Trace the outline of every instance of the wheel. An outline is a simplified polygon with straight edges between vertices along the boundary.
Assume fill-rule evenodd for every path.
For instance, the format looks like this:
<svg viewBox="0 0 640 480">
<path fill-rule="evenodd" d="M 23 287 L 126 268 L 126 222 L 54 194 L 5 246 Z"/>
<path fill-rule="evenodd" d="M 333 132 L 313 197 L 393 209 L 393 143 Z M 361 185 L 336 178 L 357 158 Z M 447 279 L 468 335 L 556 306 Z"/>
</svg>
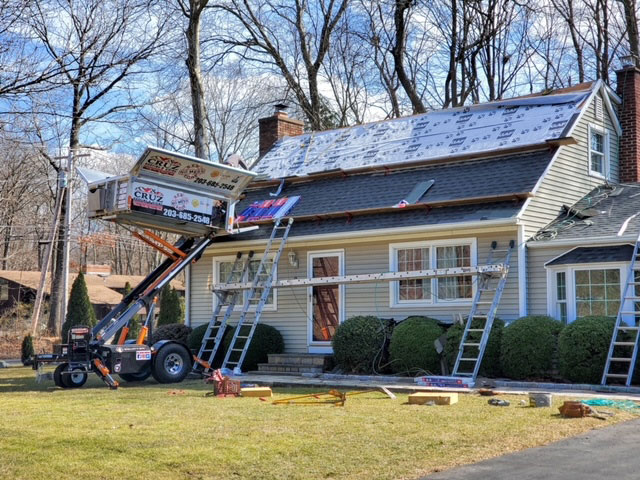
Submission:
<svg viewBox="0 0 640 480">
<path fill-rule="evenodd" d="M 54 372 L 54 381 L 55 385 L 61 388 L 67 388 L 65 384 L 63 383 L 62 378 L 62 371 L 66 369 L 68 365 L 67 363 L 62 363 L 57 366 Z"/>
<path fill-rule="evenodd" d="M 66 375 L 62 375 L 62 382 L 69 388 L 79 388 L 83 386 L 86 382 L 88 378 L 88 373 L 84 368 L 80 367 L 73 367 L 70 373 Z"/>
<path fill-rule="evenodd" d="M 123 380 L 127 382 L 137 382 L 146 380 L 151 374 L 151 369 L 150 365 L 142 371 L 137 373 L 119 374 L 119 377 Z"/>
<path fill-rule="evenodd" d="M 160 348 L 154 359 L 151 372 L 154 378 L 160 383 L 174 383 L 181 382 L 187 375 L 191 368 L 191 357 L 189 352 L 186 347 L 176 343 L 169 343 Z"/>
</svg>

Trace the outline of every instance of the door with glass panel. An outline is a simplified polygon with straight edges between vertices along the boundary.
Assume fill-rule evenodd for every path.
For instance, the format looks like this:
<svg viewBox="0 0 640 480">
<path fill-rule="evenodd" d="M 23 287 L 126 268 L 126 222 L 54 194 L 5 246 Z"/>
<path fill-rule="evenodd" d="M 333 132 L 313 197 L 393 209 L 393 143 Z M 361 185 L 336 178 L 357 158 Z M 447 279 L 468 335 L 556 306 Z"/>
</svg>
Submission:
<svg viewBox="0 0 640 480">
<path fill-rule="evenodd" d="M 342 288 L 338 285 L 314 285 L 308 289 L 309 339 L 309 345 L 329 345 L 342 318 Z M 329 277 L 343 275 L 343 252 L 313 252 L 309 253 L 308 278 Z"/>
</svg>

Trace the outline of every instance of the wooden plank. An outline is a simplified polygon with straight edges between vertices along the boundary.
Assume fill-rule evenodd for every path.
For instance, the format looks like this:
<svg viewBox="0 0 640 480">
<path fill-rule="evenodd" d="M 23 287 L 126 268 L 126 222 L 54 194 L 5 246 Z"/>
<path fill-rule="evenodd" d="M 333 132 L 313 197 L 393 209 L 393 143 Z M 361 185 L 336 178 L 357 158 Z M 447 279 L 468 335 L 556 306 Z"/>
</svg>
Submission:
<svg viewBox="0 0 640 480">
<path fill-rule="evenodd" d="M 429 402 L 433 402 L 437 405 L 450 405 L 454 404 L 458 402 L 458 393 L 454 392 L 439 392 L 435 393 L 423 392 L 417 392 L 419 393 L 410 394 L 408 397 L 408 403 L 411 404 L 423 405 Z"/>
</svg>

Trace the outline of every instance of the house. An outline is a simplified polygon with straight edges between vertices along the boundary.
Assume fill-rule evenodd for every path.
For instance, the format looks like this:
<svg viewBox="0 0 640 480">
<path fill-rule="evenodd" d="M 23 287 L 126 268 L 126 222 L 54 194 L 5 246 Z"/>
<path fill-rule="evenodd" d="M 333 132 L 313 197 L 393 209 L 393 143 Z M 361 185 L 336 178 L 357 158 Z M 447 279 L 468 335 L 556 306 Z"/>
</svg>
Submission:
<svg viewBox="0 0 640 480">
<path fill-rule="evenodd" d="M 89 298 L 98 317 L 104 316 L 116 305 L 121 301 L 127 283 L 134 287 L 143 280 L 143 276 L 129 275 L 104 275 L 87 273 L 85 277 Z M 37 290 L 40 282 L 41 272 L 35 271 L 22 271 L 0 270 L 0 312 L 20 302 L 29 304 L 35 300 Z M 170 283 L 178 292 L 184 292 L 184 286 L 182 282 L 175 280 Z M 48 278 L 45 287 L 45 297 L 49 295 L 50 282 Z M 70 289 L 75 279 L 77 274 L 72 273 L 69 277 Z"/>
<path fill-rule="evenodd" d="M 640 216 L 627 219 L 640 209 L 638 131 L 640 96 L 640 69 L 629 65 L 617 73 L 617 94 L 599 80 L 545 93 L 322 132 L 303 133 L 302 124 L 281 111 L 260 121 L 260 158 L 252 170 L 261 174 L 248 188 L 237 212 L 259 200 L 297 196 L 301 198 L 291 212 L 294 224 L 275 274 L 279 280 L 482 265 L 486 263 L 493 241 L 504 247 L 514 240 L 515 250 L 497 315 L 508 322 L 526 314 L 549 314 L 566 322 L 587 313 L 616 314 L 625 275 L 640 226 Z M 281 331 L 288 353 L 329 353 L 336 325 L 353 315 L 370 315 L 401 320 L 411 315 L 425 315 L 449 322 L 469 311 L 476 286 L 471 275 L 454 277 L 326 286 L 303 286 L 274 289 L 260 319 Z M 256 251 L 252 263 L 257 266 L 271 230 L 264 222 L 260 229 L 220 239 L 187 271 L 187 322 L 193 326 L 208 322 L 216 300 L 210 288 L 216 283 L 224 283 L 236 252 Z M 415 186 L 433 181 L 430 188 L 408 201 Z"/>
</svg>

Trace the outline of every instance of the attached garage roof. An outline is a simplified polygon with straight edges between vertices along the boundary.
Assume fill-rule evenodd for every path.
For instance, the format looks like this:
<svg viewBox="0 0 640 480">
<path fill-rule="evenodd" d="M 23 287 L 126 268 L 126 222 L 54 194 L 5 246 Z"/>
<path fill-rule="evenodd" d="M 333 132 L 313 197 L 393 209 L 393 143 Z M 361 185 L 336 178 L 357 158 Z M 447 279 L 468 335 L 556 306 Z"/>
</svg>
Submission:
<svg viewBox="0 0 640 480">
<path fill-rule="evenodd" d="M 577 247 L 545 264 L 545 266 L 552 266 L 574 264 L 603 263 L 610 262 L 629 262 L 632 258 L 634 247 L 633 245 L 625 244 L 624 245 L 589 247 Z"/>
</svg>

